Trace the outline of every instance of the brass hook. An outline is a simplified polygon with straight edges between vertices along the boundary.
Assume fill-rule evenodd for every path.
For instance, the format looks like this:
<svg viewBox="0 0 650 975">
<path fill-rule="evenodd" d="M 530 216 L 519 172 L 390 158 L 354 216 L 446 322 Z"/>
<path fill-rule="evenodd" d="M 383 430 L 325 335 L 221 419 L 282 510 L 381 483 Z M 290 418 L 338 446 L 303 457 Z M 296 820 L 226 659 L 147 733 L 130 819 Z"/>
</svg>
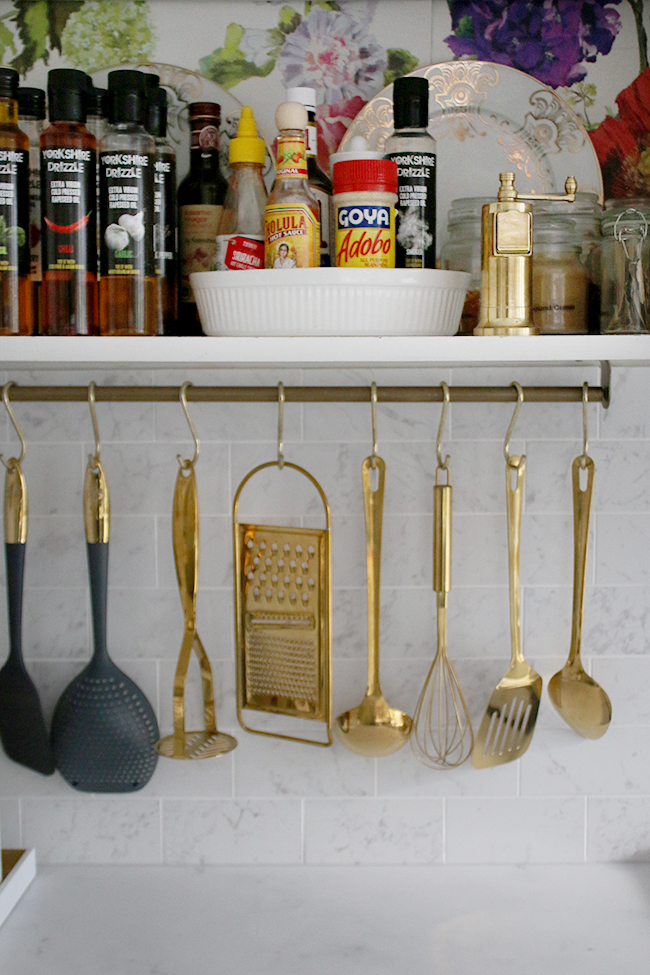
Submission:
<svg viewBox="0 0 650 975">
<path fill-rule="evenodd" d="M 26 442 L 18 423 L 9 400 L 8 391 L 16 382 L 10 381 L 3 386 L 2 393 L 2 399 L 11 421 L 21 444 L 21 450 L 20 455 L 17 459 L 12 457 L 8 462 L 3 454 L 0 454 L 0 460 L 9 471 L 14 465 L 20 465 L 25 457 L 26 451 Z"/>
<path fill-rule="evenodd" d="M 446 470 L 449 478 L 449 462 L 450 458 L 448 454 L 443 460 L 441 448 L 441 444 L 442 436 L 450 400 L 450 393 L 448 385 L 442 381 L 441 386 L 443 397 L 443 405 L 439 425 L 436 441 L 436 454 L 437 458 L 436 483 L 438 482 L 438 472 L 442 470 Z"/>
<path fill-rule="evenodd" d="M 375 382 L 372 382 L 371 387 L 371 404 L 372 426 L 372 456 L 371 465 L 372 469 L 376 469 L 377 465 L 378 450 L 377 441 L 377 386 Z"/>
<path fill-rule="evenodd" d="M 583 383 L 582 400 L 583 435 L 583 452 L 580 459 L 580 467 L 586 470 L 588 457 L 588 409 L 589 389 L 588 382 Z"/>
<path fill-rule="evenodd" d="M 277 460 L 278 468 L 282 471 L 284 464 L 283 424 L 284 416 L 284 408 L 285 396 L 283 383 L 279 381 L 278 386 L 278 443 Z"/>
<path fill-rule="evenodd" d="M 179 392 L 179 399 L 194 442 L 194 455 L 192 460 L 182 458 L 180 454 L 176 455 L 181 469 L 187 469 L 191 466 L 195 465 L 199 457 L 200 449 L 200 444 L 187 404 L 187 388 L 193 384 L 189 381 L 185 381 L 182 385 Z"/>
<path fill-rule="evenodd" d="M 89 454 L 89 462 L 96 470 L 100 465 L 101 442 L 100 438 L 96 413 L 96 401 L 95 397 L 96 385 L 94 381 L 90 381 L 88 388 L 88 401 L 93 429 L 95 442 L 95 454 Z"/>
<path fill-rule="evenodd" d="M 517 382 L 513 382 L 511 385 L 517 390 L 517 403 L 505 437 L 504 446 L 504 455 L 507 463 L 510 464 L 509 444 L 516 422 L 520 408 L 524 401 L 524 393 L 521 385 Z"/>
</svg>

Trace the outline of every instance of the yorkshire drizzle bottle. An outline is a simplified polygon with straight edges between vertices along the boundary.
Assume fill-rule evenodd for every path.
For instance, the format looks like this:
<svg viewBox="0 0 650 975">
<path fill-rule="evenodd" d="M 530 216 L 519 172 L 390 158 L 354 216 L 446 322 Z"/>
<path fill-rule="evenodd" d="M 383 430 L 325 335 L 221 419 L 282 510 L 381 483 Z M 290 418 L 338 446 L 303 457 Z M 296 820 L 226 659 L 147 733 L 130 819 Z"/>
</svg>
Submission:
<svg viewBox="0 0 650 975">
<path fill-rule="evenodd" d="M 20 86 L 18 90 L 19 126 L 28 135 L 30 148 L 29 152 L 30 166 L 29 183 L 30 219 L 29 231 L 30 269 L 34 306 L 35 331 L 38 331 L 38 323 L 40 319 L 40 292 L 42 276 L 41 245 L 41 185 L 40 162 L 40 137 L 43 131 L 46 114 L 46 102 L 44 89 Z"/>
<path fill-rule="evenodd" d="M 58 69 L 48 72 L 49 125 L 41 136 L 42 267 L 41 304 L 41 333 L 49 335 L 98 335 L 97 308 L 96 194 L 96 139 L 85 127 L 87 104 L 87 77 L 83 72 L 71 69 Z"/>
<path fill-rule="evenodd" d="M 149 91 L 146 128 L 155 141 L 154 178 L 154 252 L 157 295 L 157 335 L 174 334 L 177 315 L 177 261 L 176 196 L 176 151 L 167 139 L 167 92 L 165 88 L 156 87 Z"/>
<path fill-rule="evenodd" d="M 146 90 L 143 72 L 125 69 L 111 72 L 108 77 L 108 106 L 109 124 L 106 134 L 100 143 L 100 245 L 101 251 L 99 292 L 100 296 L 100 329 L 102 335 L 155 335 L 157 320 L 156 302 L 157 298 L 153 243 L 154 139 L 144 128 L 146 105 Z"/>
<path fill-rule="evenodd" d="M 33 287 L 30 277 L 29 226 L 29 138 L 18 126 L 18 104 L 17 99 L 19 80 L 18 72 L 10 68 L 0 67 L 0 334 L 30 335 L 35 331 Z"/>
</svg>

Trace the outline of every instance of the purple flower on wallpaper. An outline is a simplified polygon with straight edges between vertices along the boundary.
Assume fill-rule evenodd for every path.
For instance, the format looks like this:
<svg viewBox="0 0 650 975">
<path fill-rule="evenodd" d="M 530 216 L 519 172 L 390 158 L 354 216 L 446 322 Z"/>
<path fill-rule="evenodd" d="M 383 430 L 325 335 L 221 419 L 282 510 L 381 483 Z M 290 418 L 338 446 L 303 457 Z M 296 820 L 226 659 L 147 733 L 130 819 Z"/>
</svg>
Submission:
<svg viewBox="0 0 650 975">
<path fill-rule="evenodd" d="M 526 0 L 448 0 L 454 34 L 444 39 L 456 57 L 469 57 L 501 63 L 526 72 L 551 87 L 569 86 L 585 78 L 587 70 L 583 62 L 594 62 L 598 54 L 608 54 L 621 25 L 619 13 L 613 7 L 621 1 L 599 2 L 595 0 L 545 0 L 541 3 Z"/>
</svg>

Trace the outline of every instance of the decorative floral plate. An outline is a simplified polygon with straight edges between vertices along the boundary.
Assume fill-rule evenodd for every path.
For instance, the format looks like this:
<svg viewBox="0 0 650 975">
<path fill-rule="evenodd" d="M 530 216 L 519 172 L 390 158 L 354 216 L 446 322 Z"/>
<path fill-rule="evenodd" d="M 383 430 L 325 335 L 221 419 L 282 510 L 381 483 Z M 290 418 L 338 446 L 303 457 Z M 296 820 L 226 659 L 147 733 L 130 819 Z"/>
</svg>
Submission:
<svg viewBox="0 0 650 975">
<path fill-rule="evenodd" d="M 98 87 L 106 88 L 109 71 L 131 69 L 157 74 L 168 93 L 168 137 L 177 154 L 177 174 L 179 182 L 188 171 L 190 161 L 188 107 L 191 102 L 204 101 L 213 102 L 221 105 L 221 125 L 220 158 L 222 174 L 229 176 L 228 151 L 230 139 L 235 136 L 243 104 L 224 88 L 194 72 L 178 66 L 154 62 L 142 62 L 135 64 L 119 64 L 92 74 L 93 83 Z M 269 189 L 274 177 L 274 167 L 268 145 L 265 169 L 265 180 Z"/>
<path fill-rule="evenodd" d="M 437 222 L 439 239 L 444 239 L 451 200 L 471 196 L 497 197 L 500 171 L 515 171 L 515 186 L 521 193 L 562 193 L 567 175 L 575 175 L 580 192 L 595 192 L 603 201 L 603 184 L 597 156 L 586 129 L 577 115 L 556 93 L 521 71 L 492 62 L 461 60 L 430 65 L 411 72 L 412 76 L 426 77 L 429 82 L 429 131 L 437 142 Z M 355 134 L 365 136 L 371 148 L 381 151 L 393 128 L 392 84 L 366 104 L 349 127 L 341 143 L 341 151 Z"/>
</svg>

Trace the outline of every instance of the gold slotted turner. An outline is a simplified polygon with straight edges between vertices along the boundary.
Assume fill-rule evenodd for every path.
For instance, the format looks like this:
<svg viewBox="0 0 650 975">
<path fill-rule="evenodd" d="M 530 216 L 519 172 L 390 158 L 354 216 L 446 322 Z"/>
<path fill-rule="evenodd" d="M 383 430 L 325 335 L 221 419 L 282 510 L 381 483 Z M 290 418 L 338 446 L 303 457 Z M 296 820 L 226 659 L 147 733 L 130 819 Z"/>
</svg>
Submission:
<svg viewBox="0 0 650 975">
<path fill-rule="evenodd" d="M 512 646 L 510 667 L 492 693 L 476 737 L 472 755 L 472 765 L 477 768 L 493 767 L 520 758 L 529 746 L 536 722 L 542 690 L 542 678 L 525 661 L 521 647 L 520 592 L 520 575 L 519 571 L 520 551 L 521 519 L 524 492 L 525 456 L 510 455 L 508 449 L 510 438 L 523 397 L 523 391 L 519 383 L 514 383 L 518 396 L 517 406 L 507 432 L 504 450 L 506 461 L 506 502 L 508 541 L 508 565 L 511 642 Z M 516 475 L 514 487 L 512 483 L 513 471 Z"/>
</svg>

